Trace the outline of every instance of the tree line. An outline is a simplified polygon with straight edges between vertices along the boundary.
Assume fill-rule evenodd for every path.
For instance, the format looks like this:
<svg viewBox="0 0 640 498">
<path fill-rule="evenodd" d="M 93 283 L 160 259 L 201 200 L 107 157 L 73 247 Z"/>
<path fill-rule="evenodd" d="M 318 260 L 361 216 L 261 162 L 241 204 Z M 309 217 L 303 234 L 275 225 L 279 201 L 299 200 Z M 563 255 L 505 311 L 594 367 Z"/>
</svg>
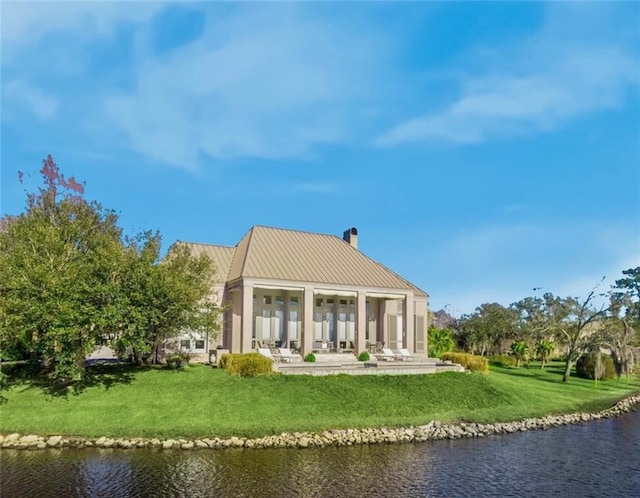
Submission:
<svg viewBox="0 0 640 498">
<path fill-rule="evenodd" d="M 208 257 L 193 257 L 185 246 L 173 245 L 165 257 L 161 258 L 161 234 L 147 231 L 128 237 L 118 225 L 118 214 L 84 198 L 84 185 L 73 178 L 66 179 L 51 156 L 47 156 L 40 171 L 44 185 L 34 192 L 27 192 L 25 211 L 15 216 L 4 215 L 0 220 L 0 356 L 4 359 L 29 358 L 43 374 L 56 381 L 79 381 L 85 376 L 85 358 L 101 344 L 108 343 L 120 354 L 130 356 L 136 363 L 151 362 L 160 343 L 185 331 L 204 331 L 215 335 L 219 328 L 219 310 L 211 294 L 214 270 Z M 25 177 L 19 173 L 21 184 Z"/>
<path fill-rule="evenodd" d="M 517 366 L 523 358 L 534 355 L 541 359 L 541 368 L 555 352 L 565 363 L 563 382 L 568 380 L 571 369 L 578 359 L 587 352 L 605 350 L 610 353 L 619 375 L 631 372 L 640 342 L 640 266 L 622 271 L 622 275 L 608 291 L 597 293 L 598 285 L 584 298 L 555 296 L 551 293 L 527 297 L 508 306 L 495 303 L 480 304 L 473 313 L 456 318 L 443 309 L 430 315 L 429 340 L 430 356 L 439 356 L 442 352 L 457 349 L 477 355 L 489 355 L 513 354 Z"/>
</svg>

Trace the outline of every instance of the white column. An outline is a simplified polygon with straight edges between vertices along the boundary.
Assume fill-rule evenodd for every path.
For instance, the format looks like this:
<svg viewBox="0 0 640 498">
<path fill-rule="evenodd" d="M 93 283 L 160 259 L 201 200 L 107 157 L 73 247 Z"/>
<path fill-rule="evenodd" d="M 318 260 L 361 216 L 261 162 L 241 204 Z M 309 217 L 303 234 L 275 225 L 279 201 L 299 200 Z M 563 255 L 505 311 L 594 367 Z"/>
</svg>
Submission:
<svg viewBox="0 0 640 498">
<path fill-rule="evenodd" d="M 415 351 L 415 346 L 414 323 L 415 319 L 413 294 L 407 294 L 404 299 L 403 314 L 403 324 L 404 328 L 403 335 L 403 346 L 413 354 Z"/>
<path fill-rule="evenodd" d="M 356 302 L 356 342 L 355 347 L 358 354 L 366 350 L 366 327 L 367 323 L 366 308 L 366 293 L 363 291 L 358 291 Z"/>
<path fill-rule="evenodd" d="M 242 318 L 240 352 L 246 353 L 252 351 L 253 318 L 253 285 L 242 285 Z"/>
<path fill-rule="evenodd" d="M 303 313 L 301 339 L 301 351 L 303 356 L 311 352 L 313 347 L 314 333 L 314 318 L 313 314 L 314 308 L 314 288 L 306 285 L 303 292 Z"/>
</svg>

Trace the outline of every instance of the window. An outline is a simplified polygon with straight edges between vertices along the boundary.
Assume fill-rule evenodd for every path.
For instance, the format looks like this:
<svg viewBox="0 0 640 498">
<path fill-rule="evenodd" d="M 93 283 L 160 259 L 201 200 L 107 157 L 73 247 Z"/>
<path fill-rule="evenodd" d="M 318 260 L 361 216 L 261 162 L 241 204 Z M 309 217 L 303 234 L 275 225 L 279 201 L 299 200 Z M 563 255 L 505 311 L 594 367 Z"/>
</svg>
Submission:
<svg viewBox="0 0 640 498">
<path fill-rule="evenodd" d="M 340 305 L 345 305 L 347 304 L 347 300 L 345 299 L 341 299 L 340 301 Z"/>
<path fill-rule="evenodd" d="M 332 298 L 328 298 L 326 301 L 327 305 L 333 305 L 334 303 L 334 299 Z"/>
<path fill-rule="evenodd" d="M 293 306 L 297 306 L 299 304 L 299 300 L 298 297 L 291 297 L 290 300 L 290 305 Z"/>
<path fill-rule="evenodd" d="M 319 307 L 323 305 L 323 299 L 321 298 L 316 298 L 316 307 Z"/>
<path fill-rule="evenodd" d="M 289 314 L 288 335 L 290 340 L 296 340 L 298 337 L 298 312 L 294 310 L 290 310 Z"/>
<path fill-rule="evenodd" d="M 263 298 L 263 304 L 267 305 L 271 305 L 272 303 L 272 297 L 268 295 L 265 295 Z"/>
<path fill-rule="evenodd" d="M 180 341 L 181 350 L 182 349 L 190 349 L 191 345 L 191 343 L 190 339 L 184 339 Z"/>
<path fill-rule="evenodd" d="M 199 340 L 195 340 L 195 349 L 204 349 L 205 347 L 205 341 L 202 339 L 197 339 Z"/>
<path fill-rule="evenodd" d="M 280 306 L 284 305 L 284 298 L 280 296 L 276 296 L 275 299 L 275 304 Z"/>
</svg>

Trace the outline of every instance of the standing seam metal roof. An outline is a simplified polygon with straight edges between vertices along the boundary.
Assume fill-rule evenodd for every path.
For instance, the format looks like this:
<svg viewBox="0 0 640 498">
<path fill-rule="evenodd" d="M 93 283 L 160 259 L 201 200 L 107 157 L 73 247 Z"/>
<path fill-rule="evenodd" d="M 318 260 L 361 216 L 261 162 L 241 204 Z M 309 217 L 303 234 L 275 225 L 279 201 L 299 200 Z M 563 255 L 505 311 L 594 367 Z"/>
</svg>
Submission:
<svg viewBox="0 0 640 498">
<path fill-rule="evenodd" d="M 227 282 L 242 278 L 252 278 L 347 285 L 392 289 L 412 289 L 417 296 L 426 296 L 426 293 L 381 264 L 368 257 L 338 236 L 262 226 L 251 227 L 235 248 L 230 247 L 200 244 L 190 244 L 197 253 L 205 253 L 213 260 L 220 275 L 225 275 Z"/>
</svg>

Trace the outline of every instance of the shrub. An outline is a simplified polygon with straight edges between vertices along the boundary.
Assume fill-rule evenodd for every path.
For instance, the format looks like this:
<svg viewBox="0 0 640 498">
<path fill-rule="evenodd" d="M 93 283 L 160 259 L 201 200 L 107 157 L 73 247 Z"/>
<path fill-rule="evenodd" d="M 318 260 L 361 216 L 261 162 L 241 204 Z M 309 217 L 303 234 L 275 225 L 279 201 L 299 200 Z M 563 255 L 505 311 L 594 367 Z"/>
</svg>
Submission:
<svg viewBox="0 0 640 498">
<path fill-rule="evenodd" d="M 221 357 L 220 363 L 220 367 L 229 373 L 245 377 L 252 377 L 261 374 L 271 373 L 272 369 L 272 360 L 257 353 L 251 353 L 238 353 L 226 354 Z"/>
<path fill-rule="evenodd" d="M 368 361 L 370 360 L 370 356 L 368 352 L 366 351 L 364 351 L 360 353 L 358 357 L 358 361 Z"/>
<path fill-rule="evenodd" d="M 594 380 L 607 380 L 614 378 L 616 374 L 615 371 L 615 366 L 612 358 L 605 354 L 595 352 L 591 352 L 580 357 L 576 363 L 576 372 L 577 376 Z M 596 378 L 596 372 L 598 359 L 598 355 L 600 358 L 600 371 L 597 379 Z"/>
<path fill-rule="evenodd" d="M 503 355 L 493 355 L 488 357 L 489 364 L 496 366 L 505 367 L 511 367 L 515 366 L 516 362 L 515 358 L 511 356 Z"/>
<path fill-rule="evenodd" d="M 314 354 L 313 353 L 309 353 L 304 357 L 304 361 L 307 362 L 315 362 L 316 360 L 316 358 Z"/>
<path fill-rule="evenodd" d="M 171 353 L 166 356 L 165 360 L 169 368 L 176 369 L 182 367 L 188 363 L 190 359 L 190 355 L 188 353 L 180 352 L 174 352 L 176 353 Z"/>
<path fill-rule="evenodd" d="M 488 373 L 488 360 L 486 357 L 474 355 L 468 353 L 454 352 L 447 352 L 442 354 L 441 359 L 444 360 L 448 360 L 458 364 L 472 371 L 478 371 L 484 373 Z"/>
<path fill-rule="evenodd" d="M 441 357 L 442 353 L 449 352 L 454 348 L 453 331 L 448 328 L 440 329 L 431 324 L 428 329 L 428 356 L 433 357 Z"/>
</svg>

